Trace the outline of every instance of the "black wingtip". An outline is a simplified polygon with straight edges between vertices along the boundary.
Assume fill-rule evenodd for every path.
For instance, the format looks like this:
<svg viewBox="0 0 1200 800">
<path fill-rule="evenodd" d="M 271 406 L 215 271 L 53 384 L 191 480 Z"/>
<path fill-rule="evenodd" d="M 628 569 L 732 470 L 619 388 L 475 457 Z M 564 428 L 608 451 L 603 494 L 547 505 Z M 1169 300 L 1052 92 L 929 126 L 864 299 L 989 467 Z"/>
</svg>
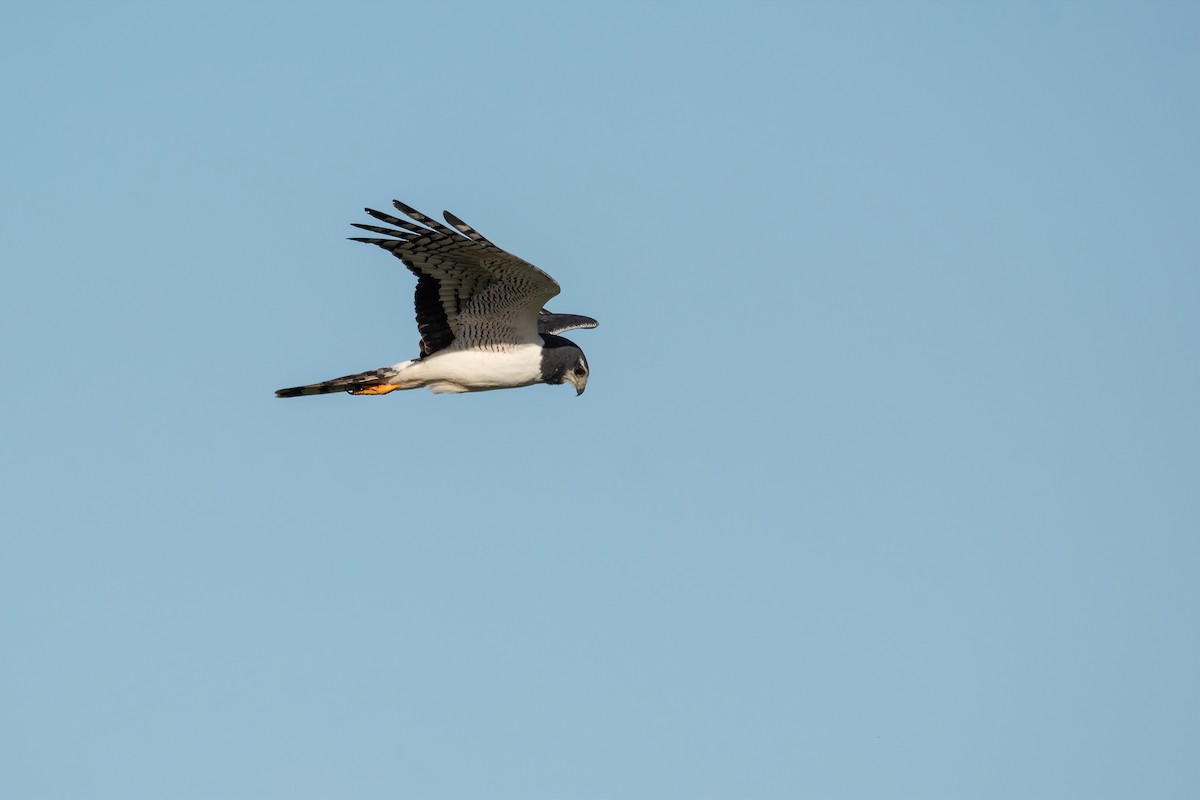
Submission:
<svg viewBox="0 0 1200 800">
<path fill-rule="evenodd" d="M 405 213 L 415 213 L 420 214 L 417 210 L 397 199 L 393 199 L 392 202 L 395 208 Z M 425 216 L 422 213 L 421 216 Z"/>
<path fill-rule="evenodd" d="M 542 309 L 538 319 L 538 327 L 539 333 L 548 333 L 555 334 L 571 330 L 582 329 L 592 329 L 598 327 L 598 321 L 588 316 L 572 314 L 561 314 Z"/>
<path fill-rule="evenodd" d="M 428 224 L 430 218 L 421 212 L 410 206 L 398 200 L 393 200 L 393 206 L 404 214 L 421 223 Z"/>
</svg>

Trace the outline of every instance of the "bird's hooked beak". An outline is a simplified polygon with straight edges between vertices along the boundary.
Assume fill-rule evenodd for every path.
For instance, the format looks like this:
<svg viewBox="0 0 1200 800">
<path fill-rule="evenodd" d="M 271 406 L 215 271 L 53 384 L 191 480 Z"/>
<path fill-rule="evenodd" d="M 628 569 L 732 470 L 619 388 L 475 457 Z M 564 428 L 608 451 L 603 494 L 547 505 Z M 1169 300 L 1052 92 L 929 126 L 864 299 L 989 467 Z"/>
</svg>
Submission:
<svg viewBox="0 0 1200 800">
<path fill-rule="evenodd" d="M 582 395 L 586 388 L 587 382 L 587 375 L 581 376 L 577 376 L 572 372 L 568 372 L 567 377 L 570 383 L 575 387 L 577 396 Z"/>
</svg>

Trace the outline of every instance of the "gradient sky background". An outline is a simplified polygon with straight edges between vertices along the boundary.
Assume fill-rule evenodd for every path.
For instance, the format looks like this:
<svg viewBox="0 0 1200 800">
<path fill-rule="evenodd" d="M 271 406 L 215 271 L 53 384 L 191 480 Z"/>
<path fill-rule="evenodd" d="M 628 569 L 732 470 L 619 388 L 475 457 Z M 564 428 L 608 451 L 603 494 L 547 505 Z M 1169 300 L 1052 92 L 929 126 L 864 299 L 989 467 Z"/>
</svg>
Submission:
<svg viewBox="0 0 1200 800">
<path fill-rule="evenodd" d="M 861 3 L 803 4 L 11 4 L 0 33 L 4 88 L 0 322 L 4 364 L 0 589 L 0 796 L 17 800 L 343 798 L 1194 798 L 1200 795 L 1200 90 L 1200 11 L 1193 3 Z M 274 399 L 273 389 L 392 363 L 415 354 L 411 275 L 383 252 L 345 241 L 365 205 L 384 208 L 394 196 L 432 214 L 446 207 L 562 282 L 554 309 L 599 317 L 600 329 L 575 333 L 594 371 L 585 396 L 552 386 L 466 396 Z"/>
</svg>

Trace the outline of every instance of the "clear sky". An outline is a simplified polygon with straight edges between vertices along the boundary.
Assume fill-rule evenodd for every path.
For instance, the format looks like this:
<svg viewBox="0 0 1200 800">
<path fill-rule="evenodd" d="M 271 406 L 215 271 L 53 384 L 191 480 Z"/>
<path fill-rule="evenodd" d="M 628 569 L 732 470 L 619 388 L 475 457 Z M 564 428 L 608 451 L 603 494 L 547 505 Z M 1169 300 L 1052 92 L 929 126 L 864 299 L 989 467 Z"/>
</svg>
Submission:
<svg viewBox="0 0 1200 800">
<path fill-rule="evenodd" d="M 0 796 L 20 800 L 863 798 L 1197 798 L 1200 785 L 1200 7 L 1190 3 L 148 3 L 12 3 L 0 31 L 3 95 L 0 235 L 3 447 L 0 451 Z M 551 309 L 597 316 L 602 327 L 573 334 L 592 364 L 587 394 L 551 386 L 473 395 L 274 399 L 273 389 L 393 363 L 416 354 L 411 275 L 383 252 L 346 241 L 364 206 L 383 208 L 395 197 L 433 214 L 449 208 L 500 245 L 548 270 L 564 287 Z"/>
</svg>

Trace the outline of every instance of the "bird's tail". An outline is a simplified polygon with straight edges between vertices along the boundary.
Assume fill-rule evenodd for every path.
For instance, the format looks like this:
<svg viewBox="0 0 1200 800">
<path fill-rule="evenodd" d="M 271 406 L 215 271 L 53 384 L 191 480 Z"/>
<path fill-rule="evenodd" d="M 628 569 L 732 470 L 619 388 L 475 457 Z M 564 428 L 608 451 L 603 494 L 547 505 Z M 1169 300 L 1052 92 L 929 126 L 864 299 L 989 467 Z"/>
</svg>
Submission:
<svg viewBox="0 0 1200 800">
<path fill-rule="evenodd" d="M 309 385 L 280 389 L 275 392 L 275 396 L 280 398 L 314 395 L 346 391 L 356 395 L 370 395 L 385 394 L 403 387 L 389 383 L 400 371 L 392 367 L 377 369 L 341 377 Z"/>
</svg>

